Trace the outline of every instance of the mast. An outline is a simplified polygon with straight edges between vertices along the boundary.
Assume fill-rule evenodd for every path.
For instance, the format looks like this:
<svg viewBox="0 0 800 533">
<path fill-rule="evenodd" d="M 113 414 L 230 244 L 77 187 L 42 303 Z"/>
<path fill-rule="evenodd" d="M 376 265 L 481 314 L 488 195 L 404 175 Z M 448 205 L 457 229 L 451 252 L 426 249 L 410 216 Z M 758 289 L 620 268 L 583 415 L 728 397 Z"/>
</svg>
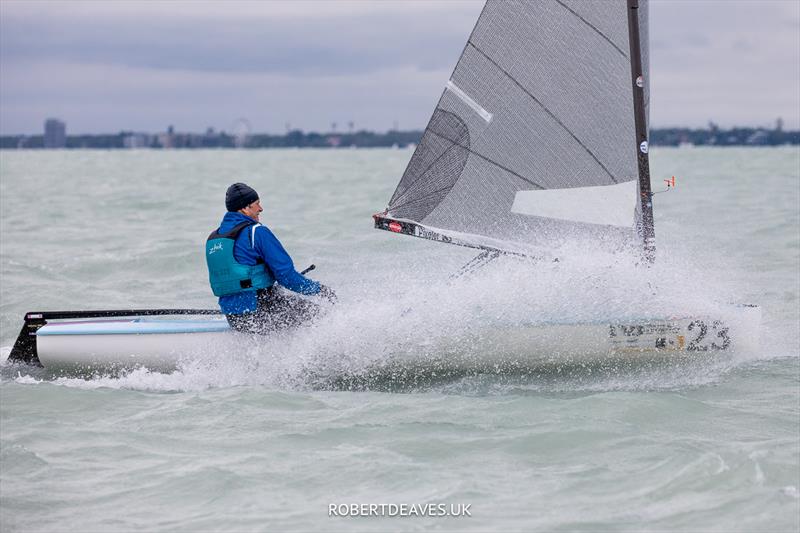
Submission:
<svg viewBox="0 0 800 533">
<path fill-rule="evenodd" d="M 627 0 L 630 56 L 636 138 L 636 147 L 638 167 L 641 214 L 641 220 L 637 221 L 643 242 L 644 259 L 651 264 L 655 259 L 655 240 L 649 165 L 648 127 L 646 121 L 644 94 L 645 81 L 643 75 L 639 21 L 639 0 Z"/>
</svg>

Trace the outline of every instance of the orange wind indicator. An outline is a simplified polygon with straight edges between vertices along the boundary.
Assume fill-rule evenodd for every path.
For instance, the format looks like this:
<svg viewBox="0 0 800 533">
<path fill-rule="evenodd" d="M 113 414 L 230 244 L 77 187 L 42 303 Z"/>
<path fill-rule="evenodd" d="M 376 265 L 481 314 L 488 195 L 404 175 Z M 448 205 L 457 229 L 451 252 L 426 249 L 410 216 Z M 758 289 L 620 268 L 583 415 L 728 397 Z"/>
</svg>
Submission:
<svg viewBox="0 0 800 533">
<path fill-rule="evenodd" d="M 671 190 L 676 187 L 676 179 L 673 175 L 670 179 L 666 179 L 662 180 L 666 183 L 666 189 L 665 189 L 661 191 L 656 191 L 651 193 L 651 197 L 653 195 L 662 193 L 667 192 Z"/>
</svg>

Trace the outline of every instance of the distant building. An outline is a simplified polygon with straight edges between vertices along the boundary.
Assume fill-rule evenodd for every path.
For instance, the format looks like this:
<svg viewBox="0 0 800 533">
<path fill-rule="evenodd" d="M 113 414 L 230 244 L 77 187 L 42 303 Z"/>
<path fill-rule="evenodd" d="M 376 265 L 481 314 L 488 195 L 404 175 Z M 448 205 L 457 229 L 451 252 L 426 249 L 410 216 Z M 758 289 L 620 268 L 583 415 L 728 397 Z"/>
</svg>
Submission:
<svg viewBox="0 0 800 533">
<path fill-rule="evenodd" d="M 143 133 L 133 133 L 128 135 L 123 138 L 123 146 L 128 149 L 133 149 L 144 148 L 149 147 L 152 142 L 151 136 L 147 134 Z"/>
<path fill-rule="evenodd" d="M 66 145 L 66 127 L 65 123 L 57 119 L 50 118 L 46 120 L 45 124 L 43 144 L 44 148 L 64 148 Z"/>
<path fill-rule="evenodd" d="M 170 125 L 167 129 L 166 133 L 161 133 L 157 135 L 158 143 L 162 148 L 169 149 L 174 148 L 175 146 L 176 135 L 175 134 L 174 126 Z"/>
</svg>

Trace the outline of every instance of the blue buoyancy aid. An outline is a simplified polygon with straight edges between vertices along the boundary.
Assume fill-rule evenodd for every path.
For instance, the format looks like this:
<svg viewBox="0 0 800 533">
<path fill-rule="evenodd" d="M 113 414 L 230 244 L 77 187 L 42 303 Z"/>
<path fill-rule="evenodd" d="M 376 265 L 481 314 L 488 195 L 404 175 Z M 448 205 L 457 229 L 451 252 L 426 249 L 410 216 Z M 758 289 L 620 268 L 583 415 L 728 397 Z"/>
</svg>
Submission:
<svg viewBox="0 0 800 533">
<path fill-rule="evenodd" d="M 209 274 L 209 279 L 213 294 L 219 297 L 249 291 L 268 288 L 273 285 L 274 279 L 261 259 L 256 265 L 244 265 L 235 260 L 233 251 L 236 238 L 243 229 L 259 225 L 255 222 L 242 222 L 234 227 L 231 231 L 221 234 L 217 229 L 209 235 L 206 244 L 206 257 Z M 251 238 L 251 247 L 253 243 Z"/>
</svg>

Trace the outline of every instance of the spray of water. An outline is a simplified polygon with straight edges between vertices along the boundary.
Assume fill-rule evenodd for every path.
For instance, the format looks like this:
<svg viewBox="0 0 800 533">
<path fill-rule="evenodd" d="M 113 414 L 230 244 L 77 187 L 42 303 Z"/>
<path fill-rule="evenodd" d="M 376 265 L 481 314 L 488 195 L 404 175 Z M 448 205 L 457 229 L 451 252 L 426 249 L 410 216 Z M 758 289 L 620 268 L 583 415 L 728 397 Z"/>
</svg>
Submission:
<svg viewBox="0 0 800 533">
<path fill-rule="evenodd" d="M 665 356 L 657 358 L 612 357 L 605 353 L 549 353 L 535 357 L 535 337 L 516 338 L 518 332 L 549 324 L 689 316 L 724 316 L 738 292 L 711 273 L 686 265 L 692 263 L 671 254 L 646 269 L 628 255 L 594 251 L 588 255 L 584 247 L 560 249 L 559 261 L 536 263 L 504 256 L 477 271 L 455 279 L 429 268 L 385 268 L 381 279 L 349 284 L 340 288 L 340 301 L 312 324 L 268 337 L 237 336 L 229 344 L 187 357 L 178 370 L 168 374 L 137 369 L 120 374 L 62 376 L 8 366 L 2 368 L 2 376 L 23 383 L 46 381 L 67 386 L 125 388 L 170 391 L 253 385 L 290 389 L 327 388 L 405 391 L 434 389 L 461 393 L 501 391 L 554 392 L 672 388 L 698 386 L 712 382 L 743 363 L 782 352 L 774 343 L 766 350 L 684 358 Z M 353 271 L 352 280 L 368 278 Z M 568 348 L 572 339 L 565 337 L 562 343 Z"/>
</svg>

